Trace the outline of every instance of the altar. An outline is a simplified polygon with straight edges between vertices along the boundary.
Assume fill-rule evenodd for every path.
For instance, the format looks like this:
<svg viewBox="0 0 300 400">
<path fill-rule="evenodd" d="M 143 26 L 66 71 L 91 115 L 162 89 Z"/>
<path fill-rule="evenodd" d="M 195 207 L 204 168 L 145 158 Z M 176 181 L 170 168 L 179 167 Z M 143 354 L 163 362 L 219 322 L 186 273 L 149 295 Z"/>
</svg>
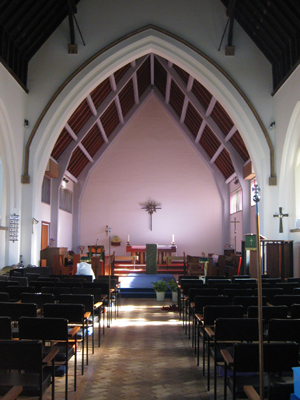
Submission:
<svg viewBox="0 0 300 400">
<path fill-rule="evenodd" d="M 146 256 L 146 245 L 127 245 L 126 248 L 126 252 L 131 254 L 129 255 L 134 256 L 138 256 L 138 263 L 141 264 L 145 264 Z M 164 257 L 168 255 L 169 257 L 173 253 L 177 253 L 177 246 L 175 245 L 157 245 L 158 257 L 158 264 L 163 264 Z"/>
</svg>

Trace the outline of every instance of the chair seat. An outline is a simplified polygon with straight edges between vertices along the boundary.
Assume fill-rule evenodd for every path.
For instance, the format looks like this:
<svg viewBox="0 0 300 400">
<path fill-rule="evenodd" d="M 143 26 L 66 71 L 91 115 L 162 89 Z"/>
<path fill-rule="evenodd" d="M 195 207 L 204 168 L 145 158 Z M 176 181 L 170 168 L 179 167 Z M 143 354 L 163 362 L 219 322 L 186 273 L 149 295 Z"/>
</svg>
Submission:
<svg viewBox="0 0 300 400">
<path fill-rule="evenodd" d="M 27 372 L 29 373 L 18 373 L 12 372 L 8 375 L 7 373 L 0 373 L 0 394 L 3 395 L 12 387 L 18 385 L 23 387 L 22 396 L 38 396 L 40 391 L 39 390 L 39 374 L 33 373 Z M 44 371 L 43 376 L 43 392 L 49 387 L 51 380 L 51 371 Z"/>
<path fill-rule="evenodd" d="M 260 383 L 259 380 L 259 373 L 253 373 L 250 372 L 246 373 L 238 373 L 236 377 L 236 398 L 245 398 L 247 397 L 244 391 L 244 386 L 249 385 L 253 386 L 256 391 L 259 392 Z M 268 387 L 272 384 L 278 382 L 284 382 L 284 380 L 273 374 L 264 374 L 264 397 L 268 397 Z M 228 386 L 231 392 L 233 392 L 232 376 L 228 377 Z"/>
<path fill-rule="evenodd" d="M 59 349 L 59 351 L 57 355 L 55 357 L 55 362 L 66 362 L 66 346 L 61 345 L 57 344 L 59 345 L 55 345 L 55 348 Z M 43 352 L 43 357 L 44 357 L 50 353 L 53 347 L 51 346 L 44 346 L 42 350 Z M 69 346 L 68 352 L 67 354 L 68 360 L 71 359 L 71 358 L 75 353 L 73 346 Z"/>
</svg>

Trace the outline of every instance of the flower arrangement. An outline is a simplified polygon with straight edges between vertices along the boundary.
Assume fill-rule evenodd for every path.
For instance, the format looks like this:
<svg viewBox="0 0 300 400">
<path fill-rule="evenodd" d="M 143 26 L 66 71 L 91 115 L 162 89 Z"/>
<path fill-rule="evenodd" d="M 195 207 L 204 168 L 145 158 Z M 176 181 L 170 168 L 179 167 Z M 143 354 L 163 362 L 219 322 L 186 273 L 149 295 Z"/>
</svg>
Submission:
<svg viewBox="0 0 300 400">
<path fill-rule="evenodd" d="M 177 292 L 178 288 L 178 286 L 175 280 L 174 279 L 170 279 L 172 280 L 169 282 L 169 287 L 172 292 Z"/>
<path fill-rule="evenodd" d="M 155 291 L 160 292 L 166 292 L 168 288 L 168 284 L 162 279 L 156 282 L 152 282 L 152 286 Z"/>
</svg>

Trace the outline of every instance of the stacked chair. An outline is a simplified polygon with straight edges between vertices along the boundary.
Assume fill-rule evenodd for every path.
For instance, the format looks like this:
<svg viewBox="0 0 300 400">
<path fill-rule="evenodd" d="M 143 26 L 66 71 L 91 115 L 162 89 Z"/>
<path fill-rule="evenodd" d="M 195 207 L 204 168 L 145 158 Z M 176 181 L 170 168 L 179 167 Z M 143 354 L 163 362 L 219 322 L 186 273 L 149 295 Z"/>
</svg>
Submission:
<svg viewBox="0 0 300 400">
<path fill-rule="evenodd" d="M 94 355 L 95 349 L 95 324 L 99 321 L 98 336 L 99 347 L 103 322 L 103 335 L 105 331 L 105 314 L 104 301 L 108 307 L 115 302 L 115 313 L 117 317 L 119 292 L 117 281 L 112 280 L 113 284 L 111 292 L 107 291 L 107 278 L 102 277 L 95 282 L 92 277 L 84 276 L 69 277 L 59 276 L 40 277 L 36 273 L 31 276 L 12 275 L 10 279 L 4 279 L 0 281 L 0 394 L 10 399 L 16 398 L 19 394 L 26 396 L 37 396 L 41 399 L 44 391 L 51 385 L 53 400 L 55 389 L 55 376 L 65 374 L 65 399 L 68 399 L 69 365 L 69 361 L 74 358 L 74 392 L 77 387 L 77 349 L 81 349 L 81 374 L 84 374 L 85 367 L 89 362 L 89 351 Z M 89 337 L 91 333 L 93 346 L 89 350 Z"/>
<path fill-rule="evenodd" d="M 204 279 L 194 276 L 185 276 L 179 278 L 179 317 L 182 321 L 183 328 L 187 338 L 192 340 L 192 350 L 196 356 L 196 362 L 202 373 L 207 379 L 207 391 L 211 391 L 211 380 L 213 380 L 214 400 L 218 398 L 217 388 L 218 380 L 222 380 L 224 389 L 224 399 L 227 399 L 227 389 L 231 391 L 233 400 L 239 397 L 244 397 L 248 395 L 249 399 L 259 399 L 257 392 L 259 388 L 259 373 L 258 342 L 259 338 L 258 317 L 258 301 L 257 280 L 252 278 L 248 275 L 242 276 L 236 275 L 231 278 L 211 276 Z M 290 279 L 284 282 L 277 278 L 271 278 L 264 275 L 262 281 L 262 302 L 264 365 L 264 396 L 271 400 L 281 400 L 290 399 L 290 394 L 293 393 L 292 368 L 299 366 L 300 325 L 300 278 Z M 203 360 L 200 364 L 200 353 Z M 213 363 L 213 373 L 210 367 Z"/>
</svg>

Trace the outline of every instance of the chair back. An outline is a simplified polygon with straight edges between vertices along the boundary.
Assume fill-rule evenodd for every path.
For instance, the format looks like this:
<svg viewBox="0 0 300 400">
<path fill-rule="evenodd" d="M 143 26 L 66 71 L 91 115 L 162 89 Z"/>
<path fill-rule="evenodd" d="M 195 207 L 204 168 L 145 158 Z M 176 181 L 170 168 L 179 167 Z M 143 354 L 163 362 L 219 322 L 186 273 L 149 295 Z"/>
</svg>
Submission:
<svg viewBox="0 0 300 400">
<path fill-rule="evenodd" d="M 56 285 L 56 283 L 51 281 L 31 281 L 31 286 L 35 287 L 35 292 L 40 294 L 42 286 L 43 287 L 55 287 Z"/>
<path fill-rule="evenodd" d="M 188 292 L 189 302 L 194 302 L 195 295 L 196 296 L 217 296 L 218 294 L 218 289 L 216 288 L 200 287 L 198 288 L 190 288 Z"/>
<path fill-rule="evenodd" d="M 237 283 L 241 286 L 246 286 L 244 285 L 252 284 L 256 286 L 257 286 L 257 280 L 254 278 L 243 278 L 237 277 L 233 282 L 233 283 Z"/>
<path fill-rule="evenodd" d="M 19 338 L 23 340 L 25 339 L 36 340 L 50 341 L 55 340 L 68 341 L 68 320 L 65 318 L 45 318 L 47 317 L 40 318 L 24 317 L 19 318 Z"/>
<path fill-rule="evenodd" d="M 0 302 L 9 302 L 9 294 L 6 292 L 0 292 Z"/>
<path fill-rule="evenodd" d="M 283 290 L 283 294 L 288 295 L 290 294 L 291 296 L 293 293 L 294 289 L 299 288 L 299 283 L 295 282 L 288 282 L 282 283 L 284 282 L 279 282 L 275 284 L 275 288 L 282 288 Z"/>
<path fill-rule="evenodd" d="M 233 305 L 242 305 L 244 308 L 244 313 L 246 314 L 249 306 L 258 306 L 258 297 L 256 296 L 234 296 L 233 299 Z M 264 296 L 262 296 L 262 305 L 265 306 L 266 304 L 266 297 Z"/>
<path fill-rule="evenodd" d="M 22 293 L 35 293 L 35 287 L 31 286 L 23 287 L 25 286 L 7 286 L 5 290 L 9 295 L 10 302 L 11 301 L 20 301 Z"/>
<path fill-rule="evenodd" d="M 71 288 L 76 287 L 82 287 L 82 285 L 84 281 L 76 280 L 64 280 L 56 283 L 56 287 L 67 287 Z"/>
<path fill-rule="evenodd" d="M 235 289 L 229 288 L 225 288 L 222 292 L 222 294 L 231 298 L 232 300 L 234 296 L 252 296 L 253 292 L 253 290 L 251 289 L 242 288 L 244 289 L 239 289 L 233 288 Z"/>
<path fill-rule="evenodd" d="M 12 338 L 12 321 L 10 317 L 6 316 L 1 316 L 0 319 L 0 339 L 3 340 L 11 340 Z"/>
<path fill-rule="evenodd" d="M 89 312 L 94 313 L 94 296 L 91 294 L 61 294 L 59 298 L 59 303 L 74 304 L 83 304 L 85 308 L 85 312 Z"/>
<path fill-rule="evenodd" d="M 28 286 L 28 278 L 24 276 L 13 276 L 9 279 L 14 282 L 16 281 L 19 282 L 20 286 Z"/>
<path fill-rule="evenodd" d="M 82 280 L 86 282 L 93 282 L 94 277 L 91 275 L 79 275 L 81 274 L 77 275 L 78 274 L 74 275 L 73 274 L 72 279 L 77 279 Z"/>
<path fill-rule="evenodd" d="M 235 279 L 250 279 L 250 275 L 233 275 L 231 278 L 231 279 L 233 283 Z"/>
<path fill-rule="evenodd" d="M 196 315 L 197 314 L 202 314 L 203 312 L 204 307 L 208 305 L 229 305 L 230 301 L 229 297 L 225 296 L 195 296 L 194 300 L 195 306 L 194 310 Z"/>
<path fill-rule="evenodd" d="M 41 289 L 41 293 L 50 293 L 54 294 L 56 302 L 57 300 L 58 302 L 60 294 L 70 294 L 71 292 L 71 288 L 69 287 L 42 287 Z"/>
<path fill-rule="evenodd" d="M 291 306 L 290 315 L 291 313 L 291 318 L 296 319 L 300 319 L 300 304 L 294 304 Z"/>
<path fill-rule="evenodd" d="M 38 309 L 42 309 L 44 303 L 53 303 L 55 302 L 55 298 L 54 294 L 50 293 L 22 293 L 21 298 L 21 303 L 32 303 L 36 304 Z"/>
<path fill-rule="evenodd" d="M 291 372 L 292 367 L 297 366 L 298 362 L 299 344 L 295 343 L 263 343 L 263 352 L 264 370 L 269 373 L 274 372 L 274 373 L 285 372 Z M 235 372 L 259 372 L 259 345 L 256 343 L 235 343 L 233 347 L 234 368 Z"/>
<path fill-rule="evenodd" d="M 39 281 L 48 282 L 52 282 L 56 283 L 60 281 L 60 278 L 58 277 L 38 277 L 37 281 L 38 280 Z"/>
<path fill-rule="evenodd" d="M 197 276 L 193 276 L 181 275 L 179 276 L 178 277 L 178 282 L 181 286 L 181 282 L 183 279 L 190 280 L 199 280 L 199 277 Z"/>
<path fill-rule="evenodd" d="M 213 326 L 217 318 L 243 318 L 244 314 L 243 309 L 243 307 L 238 305 L 237 306 L 231 305 L 208 305 L 203 308 L 203 321 L 204 325 L 209 326 Z"/>
<path fill-rule="evenodd" d="M 95 303 L 100 302 L 103 300 L 101 296 L 101 288 L 95 288 L 83 287 L 77 288 L 79 287 L 73 287 L 72 289 L 72 293 L 75 294 L 89 294 L 94 296 L 94 301 Z"/>
<path fill-rule="evenodd" d="M 263 286 L 262 291 L 262 295 L 267 297 L 267 302 L 272 303 L 275 295 L 282 295 L 283 293 L 283 289 L 281 288 L 277 288 L 273 287 L 265 288 Z M 258 288 L 256 288 L 254 292 L 254 295 L 257 296 L 258 290 Z"/>
<path fill-rule="evenodd" d="M 0 305 L 0 316 L 9 316 L 13 322 L 14 322 L 18 321 L 20 317 L 25 315 L 26 316 L 37 317 L 37 308 L 36 304 L 30 303 L 27 304 L 21 303 L 5 302 L 1 302 Z"/>
<path fill-rule="evenodd" d="M 300 319 L 293 319 L 289 318 L 283 319 L 279 319 L 275 318 L 269 320 L 268 329 L 268 341 L 288 341 L 293 342 L 300 343 Z"/>
<path fill-rule="evenodd" d="M 284 305 L 282 306 L 262 306 L 262 309 L 263 319 L 265 323 L 268 323 L 271 318 L 278 318 L 283 319 L 287 318 L 288 311 L 288 307 Z M 256 306 L 249 306 L 248 309 L 248 318 L 258 318 L 258 307 Z"/>
<path fill-rule="evenodd" d="M 259 340 L 258 319 L 256 318 L 230 318 L 220 318 L 218 317 L 215 321 L 214 327 L 215 337 L 215 342 L 222 341 L 230 341 L 235 342 L 244 341 L 251 342 Z"/>
<path fill-rule="evenodd" d="M 80 304 L 70 304 L 60 303 L 58 304 L 44 304 L 43 311 L 44 317 L 55 318 L 66 318 L 71 324 L 76 323 L 84 325 L 84 314 L 85 312 L 84 305 Z"/>
<path fill-rule="evenodd" d="M 203 281 L 201 280 L 197 280 L 189 281 L 187 284 L 184 279 L 182 281 L 181 285 L 182 293 L 184 296 L 188 296 L 189 292 L 189 289 L 194 288 L 198 288 L 203 286 Z"/>
<path fill-rule="evenodd" d="M 0 341 L 0 370 L 25 370 L 33 372 L 34 371 L 41 373 L 42 365 L 42 343 L 39 341 L 22 341 L 8 340 Z"/>
<path fill-rule="evenodd" d="M 272 304 L 275 305 L 286 305 L 290 311 L 292 305 L 295 304 L 300 304 L 300 295 L 296 295 L 292 294 L 291 295 L 283 294 L 281 295 L 276 295 L 274 296 Z"/>
</svg>

